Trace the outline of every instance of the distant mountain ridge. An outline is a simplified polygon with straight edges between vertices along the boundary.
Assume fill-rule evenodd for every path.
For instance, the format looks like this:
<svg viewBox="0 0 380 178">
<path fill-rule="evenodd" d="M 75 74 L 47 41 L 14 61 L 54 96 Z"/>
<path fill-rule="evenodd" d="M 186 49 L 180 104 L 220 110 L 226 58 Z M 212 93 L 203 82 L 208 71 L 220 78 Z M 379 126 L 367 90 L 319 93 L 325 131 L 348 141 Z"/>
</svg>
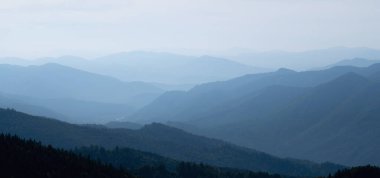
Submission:
<svg viewBox="0 0 380 178">
<path fill-rule="evenodd" d="M 320 69 L 325 66 L 330 66 L 342 60 L 347 59 L 361 58 L 371 60 L 380 60 L 380 50 L 368 48 L 361 48 L 335 47 L 333 48 L 321 49 L 298 52 L 273 51 L 263 52 L 244 52 L 234 55 L 228 55 L 226 56 L 215 54 L 211 56 L 206 55 L 197 57 L 163 52 L 136 51 L 116 53 L 97 58 L 89 59 L 69 55 L 58 57 L 48 57 L 32 60 L 28 60 L 12 57 L 6 57 L 0 58 L 0 63 L 22 65 L 40 65 L 48 63 L 56 63 L 87 71 L 111 76 L 126 81 L 143 81 L 151 83 L 159 83 L 162 85 L 182 85 L 177 88 L 183 90 L 183 86 L 230 79 L 245 74 L 266 72 L 280 68 L 288 68 L 299 71 L 315 69 Z M 349 65 L 365 67 L 352 63 Z M 168 87 L 175 89 L 177 87 Z"/>
<path fill-rule="evenodd" d="M 67 118 L 58 117 L 61 119 L 76 122 L 105 122 L 119 119 L 132 112 L 136 108 L 148 103 L 164 91 L 152 85 L 140 82 L 123 82 L 115 78 L 87 72 L 64 66 L 57 64 L 50 63 L 45 65 L 24 67 L 20 66 L 1 64 L 0 67 L 0 92 L 4 93 L 10 99 L 16 101 L 21 104 L 38 107 L 43 107 L 67 117 Z M 8 104 L 3 101 L 3 107 L 13 107 L 12 102 Z M 20 109 L 19 106 L 14 108 Z"/>
<path fill-rule="evenodd" d="M 327 66 L 328 67 L 342 66 L 346 66 L 363 67 L 368 67 L 374 64 L 379 63 L 380 63 L 380 60 L 371 60 L 363 58 L 352 58 L 354 59 L 349 59 L 343 60 L 331 65 Z"/>
<path fill-rule="evenodd" d="M 40 106 L 33 105 L 23 101 L 12 95 L 1 93 L 0 94 L 0 108 L 12 108 L 22 112 L 27 113 L 38 116 L 42 116 L 56 118 L 63 120 L 69 120 L 67 117 L 62 114 L 56 112 L 44 107 Z"/>
<path fill-rule="evenodd" d="M 333 64 L 333 66 L 348 66 L 363 67 L 367 67 L 374 64 L 379 63 L 380 63 L 380 60 L 371 60 L 363 58 L 352 58 L 354 59 L 349 59 L 343 60 L 337 63 Z"/>
<path fill-rule="evenodd" d="M 341 66 L 345 66 L 362 67 L 368 67 L 374 64 L 379 63 L 380 63 L 380 60 L 369 59 L 363 58 L 353 58 L 351 59 L 345 59 L 329 65 L 323 67 L 319 67 L 311 69 L 312 70 L 323 70 L 334 67 Z"/>
<path fill-rule="evenodd" d="M 332 48 L 320 49 L 297 52 L 276 51 L 260 52 L 248 52 L 236 55 L 230 56 L 225 57 L 230 58 L 244 64 L 267 68 L 276 69 L 283 67 L 288 68 L 299 71 L 303 71 L 330 65 L 338 62 L 345 59 L 362 58 L 374 60 L 380 60 L 380 50 L 362 47 L 348 48 L 350 47 L 334 47 Z"/>
<path fill-rule="evenodd" d="M 13 64 L 23 65 L 40 65 L 48 63 L 55 63 L 91 72 L 114 77 L 124 81 L 142 81 L 152 83 L 162 83 L 162 85 L 192 85 L 207 82 L 230 79 L 244 74 L 261 72 L 266 70 L 245 65 L 227 59 L 208 56 L 202 56 L 198 57 L 166 53 L 138 51 L 132 51 L 113 54 L 93 59 L 88 59 L 72 56 L 64 56 L 56 58 L 42 58 L 34 60 L 24 60 L 14 58 Z M 12 64 L 12 60 L 5 58 L 0 62 Z"/>
<path fill-rule="evenodd" d="M 1 71 L 0 81 L 4 84 L 0 89 L 0 90 L 8 93 L 48 99 L 57 98 L 74 98 L 91 101 L 118 103 L 124 103 L 128 101 L 128 98 L 145 93 L 159 93 L 163 91 L 150 85 L 139 82 L 128 83 L 117 80 L 117 79 L 101 75 L 91 73 L 52 63 L 50 63 L 45 65 L 24 67 L 7 65 L 0 65 Z"/>
<path fill-rule="evenodd" d="M 243 99 L 256 96 L 259 92 L 267 87 L 275 86 L 306 87 L 314 87 L 318 85 L 329 81 L 349 72 L 354 72 L 366 75 L 370 75 L 379 71 L 380 64 L 376 64 L 366 68 L 362 68 L 347 66 L 341 66 L 321 71 L 313 71 L 297 72 L 287 69 L 280 69 L 275 72 L 255 74 L 247 75 L 226 81 L 208 83 L 201 85 L 195 87 L 189 91 L 185 92 L 180 91 L 166 92 L 151 103 L 138 111 L 127 119 L 141 122 L 174 121 L 185 121 L 196 120 L 196 117 L 202 115 L 202 112 L 212 113 L 213 109 L 217 109 L 221 107 L 236 105 L 237 100 Z"/>
</svg>

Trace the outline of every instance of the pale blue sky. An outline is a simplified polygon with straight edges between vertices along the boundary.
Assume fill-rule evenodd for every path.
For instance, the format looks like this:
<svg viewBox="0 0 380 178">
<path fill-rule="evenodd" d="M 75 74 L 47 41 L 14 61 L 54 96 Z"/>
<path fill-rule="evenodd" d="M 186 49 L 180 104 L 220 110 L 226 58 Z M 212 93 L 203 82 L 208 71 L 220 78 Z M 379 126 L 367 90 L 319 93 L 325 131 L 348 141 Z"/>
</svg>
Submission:
<svg viewBox="0 0 380 178">
<path fill-rule="evenodd" d="M 91 57 L 120 51 L 141 50 L 154 50 L 174 52 L 188 51 L 202 53 L 209 51 L 222 51 L 234 48 L 247 48 L 260 51 L 273 50 L 280 50 L 297 51 L 338 46 L 380 48 L 380 1 L 376 0 L 0 0 L 0 56 L 38 57 L 43 56 L 57 56 L 67 54 Z"/>
</svg>

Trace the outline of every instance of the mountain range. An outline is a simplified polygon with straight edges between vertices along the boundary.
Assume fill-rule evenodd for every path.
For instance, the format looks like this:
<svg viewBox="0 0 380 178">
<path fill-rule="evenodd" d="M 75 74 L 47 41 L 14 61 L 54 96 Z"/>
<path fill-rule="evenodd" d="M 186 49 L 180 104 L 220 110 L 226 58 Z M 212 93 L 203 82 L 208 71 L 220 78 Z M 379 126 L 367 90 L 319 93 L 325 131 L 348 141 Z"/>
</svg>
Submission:
<svg viewBox="0 0 380 178">
<path fill-rule="evenodd" d="M 56 63 L 86 71 L 110 76 L 125 81 L 142 81 L 156 84 L 164 89 L 177 90 L 177 89 L 184 90 L 201 83 L 225 80 L 247 74 L 266 72 L 283 67 L 299 71 L 302 70 L 321 69 L 325 66 L 330 66 L 343 60 L 348 61 L 355 58 L 369 60 L 372 62 L 380 59 L 380 51 L 375 49 L 367 48 L 358 48 L 336 47 L 332 48 L 294 52 L 277 51 L 259 52 L 244 51 L 231 55 L 214 54 L 211 56 L 207 55 L 199 56 L 192 56 L 161 52 L 138 51 L 122 52 L 89 59 L 69 55 L 58 57 L 48 57 L 32 59 L 25 59 L 13 57 L 6 57 L 0 58 L 0 63 L 26 66 L 31 65 L 41 65 L 49 63 Z M 363 67 L 364 60 L 358 65 L 351 61 L 349 65 L 359 66 Z"/>
<path fill-rule="evenodd" d="M 380 64 L 375 64 L 365 68 L 346 66 L 334 67 L 329 69 L 317 71 L 297 72 L 286 69 L 281 69 L 275 72 L 249 75 L 223 82 L 217 82 L 200 85 L 187 92 L 168 92 L 162 95 L 150 104 L 144 107 L 128 118 L 130 120 L 146 123 L 159 121 L 194 133 L 225 140 L 233 143 L 268 152 L 278 156 L 286 156 L 317 161 L 329 161 L 347 165 L 380 164 L 380 158 L 377 151 L 380 147 L 377 139 L 380 135 L 378 128 L 380 124 L 378 119 L 380 102 L 378 94 L 380 90 Z"/>
<path fill-rule="evenodd" d="M 287 68 L 281 68 L 274 72 L 258 73 L 259 69 L 225 59 L 208 56 L 196 57 L 162 53 L 140 52 L 119 53 L 95 59 L 89 60 L 73 56 L 66 56 L 58 58 L 43 58 L 32 61 L 14 58 L 3 58 L 0 62 L 13 63 L 23 66 L 0 64 L 0 108 L 11 108 L 36 116 L 32 116 L 10 110 L 3 110 L 1 131 L 35 139 L 62 148 L 69 149 L 80 146 L 98 145 L 110 149 L 119 146 L 151 152 L 173 159 L 198 163 L 202 162 L 216 166 L 267 172 L 296 176 L 306 176 L 325 175 L 342 167 L 325 161 L 351 166 L 370 164 L 380 165 L 378 152 L 380 145 L 377 141 L 380 123 L 378 119 L 380 108 L 380 66 L 376 49 L 356 48 L 346 55 L 347 48 L 335 48 L 326 50 L 312 51 L 285 56 L 284 61 L 310 60 L 314 67 L 317 57 L 324 57 L 320 64 L 343 57 L 362 56 L 367 58 L 352 58 L 311 70 L 298 72 Z M 299 69 L 306 69 L 308 64 L 300 62 Z M 149 82 L 127 82 L 135 79 Z M 46 118 L 55 118 L 65 122 L 58 121 Z M 315 57 L 306 60 L 311 54 Z M 83 124 L 75 125 L 66 122 Z M 183 91 L 170 91 L 179 89 Z"/>
</svg>

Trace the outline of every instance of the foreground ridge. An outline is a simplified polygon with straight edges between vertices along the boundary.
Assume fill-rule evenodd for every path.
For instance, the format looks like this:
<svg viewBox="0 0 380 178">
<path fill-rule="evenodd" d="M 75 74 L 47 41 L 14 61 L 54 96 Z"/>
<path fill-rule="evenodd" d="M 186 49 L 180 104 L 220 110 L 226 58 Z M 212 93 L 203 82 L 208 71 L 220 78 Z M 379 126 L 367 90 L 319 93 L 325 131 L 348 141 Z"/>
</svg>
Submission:
<svg viewBox="0 0 380 178">
<path fill-rule="evenodd" d="M 30 177 L 49 178 L 53 177 L 56 178 L 65 177 L 88 178 L 105 178 L 109 177 L 118 178 L 130 178 L 135 177 L 130 174 L 122 170 L 115 169 L 110 165 L 106 165 L 77 155 L 68 151 L 53 148 L 51 145 L 44 146 L 40 143 L 32 140 L 25 140 L 21 139 L 17 136 L 13 136 L 0 134 L 0 171 L 1 169 L 0 177 L 8 177 L 17 178 Z"/>
</svg>

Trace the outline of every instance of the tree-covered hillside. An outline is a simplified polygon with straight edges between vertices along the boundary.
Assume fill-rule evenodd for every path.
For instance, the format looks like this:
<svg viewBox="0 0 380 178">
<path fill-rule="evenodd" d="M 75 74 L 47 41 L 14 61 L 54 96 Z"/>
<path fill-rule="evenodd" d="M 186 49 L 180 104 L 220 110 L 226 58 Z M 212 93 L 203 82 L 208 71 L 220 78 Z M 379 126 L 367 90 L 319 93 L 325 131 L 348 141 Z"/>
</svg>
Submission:
<svg viewBox="0 0 380 178">
<path fill-rule="evenodd" d="M 96 146 L 89 147 L 75 148 L 74 153 L 88 157 L 94 160 L 99 160 L 107 164 L 110 164 L 116 167 L 119 167 L 130 170 L 133 174 L 143 178 L 149 178 L 153 177 L 158 178 L 242 178 L 240 177 L 249 178 L 292 178 L 289 176 L 283 176 L 276 174 L 270 174 L 263 172 L 253 172 L 251 171 L 227 168 L 214 167 L 209 165 L 178 161 L 160 156 L 155 154 L 149 153 L 127 148 L 117 148 L 109 150 Z"/>
<path fill-rule="evenodd" d="M 16 136 L 12 136 L 0 134 L 0 177 L 9 178 L 23 178 L 27 177 L 50 178 L 66 178 L 70 177 L 81 178 L 130 178 L 134 176 L 122 170 L 115 169 L 111 165 L 107 165 L 82 157 L 78 156 L 75 154 L 67 151 L 54 149 L 50 146 L 43 146 L 39 143 L 31 140 L 23 140 Z"/>
<path fill-rule="evenodd" d="M 198 164 L 186 162 L 180 162 L 161 157 L 156 155 L 129 149 L 117 149 L 109 151 L 99 147 L 83 148 L 74 152 L 54 148 L 51 146 L 45 146 L 38 142 L 31 140 L 23 140 L 16 136 L 0 134 L 0 177 L 9 178 L 22 178 L 27 177 L 50 178 L 66 178 L 70 177 L 81 178 L 128 178 L 135 177 L 132 174 L 142 178 L 238 178 L 242 177 L 249 178 L 286 178 L 288 177 L 277 175 L 271 175 L 267 173 L 259 172 L 257 173 L 248 171 L 214 167 L 202 164 Z M 168 169 L 168 165 L 175 166 Z"/>
<path fill-rule="evenodd" d="M 380 176 L 380 168 L 378 167 L 367 165 L 369 166 L 364 166 L 354 167 L 350 169 L 346 169 L 337 171 L 334 175 L 330 175 L 326 178 L 379 178 Z"/>
</svg>

